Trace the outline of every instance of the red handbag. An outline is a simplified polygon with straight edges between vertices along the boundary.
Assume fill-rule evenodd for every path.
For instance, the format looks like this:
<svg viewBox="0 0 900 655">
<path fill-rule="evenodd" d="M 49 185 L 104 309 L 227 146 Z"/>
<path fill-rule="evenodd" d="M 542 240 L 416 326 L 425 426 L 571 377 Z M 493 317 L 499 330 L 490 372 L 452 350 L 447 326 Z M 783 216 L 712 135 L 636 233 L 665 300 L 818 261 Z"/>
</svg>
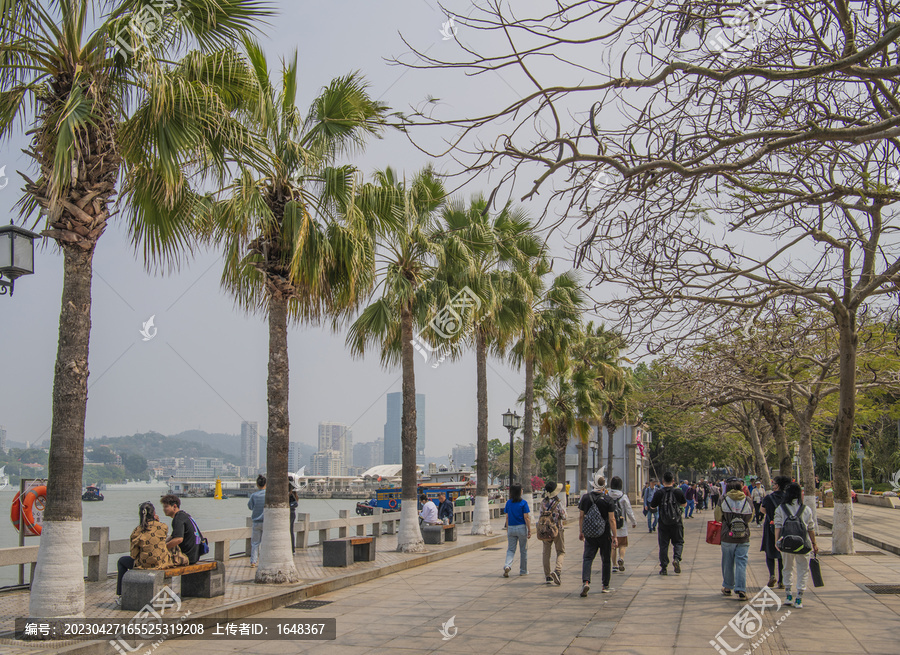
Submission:
<svg viewBox="0 0 900 655">
<path fill-rule="evenodd" d="M 707 522 L 707 529 L 706 542 L 713 545 L 721 545 L 721 539 L 722 523 L 720 522 L 711 520 Z"/>
</svg>

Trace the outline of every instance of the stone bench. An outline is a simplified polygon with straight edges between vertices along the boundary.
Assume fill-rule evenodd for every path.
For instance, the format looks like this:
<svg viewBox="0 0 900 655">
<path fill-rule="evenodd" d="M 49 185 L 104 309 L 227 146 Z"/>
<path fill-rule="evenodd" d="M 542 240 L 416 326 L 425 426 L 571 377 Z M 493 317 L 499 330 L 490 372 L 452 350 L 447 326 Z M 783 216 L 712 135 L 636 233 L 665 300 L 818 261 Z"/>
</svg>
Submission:
<svg viewBox="0 0 900 655">
<path fill-rule="evenodd" d="M 356 561 L 375 561 L 376 555 L 376 543 L 374 537 L 356 536 L 327 540 L 323 542 L 323 567 L 345 567 Z"/>
<path fill-rule="evenodd" d="M 192 565 L 163 569 L 132 569 L 126 572 L 122 581 L 122 610 L 136 611 L 149 604 L 166 585 L 172 586 L 173 579 L 180 578 L 180 590 L 173 589 L 181 598 L 190 597 L 210 598 L 224 595 L 225 587 L 225 566 L 223 561 L 213 561 L 209 562 L 198 562 Z"/>
<path fill-rule="evenodd" d="M 423 535 L 424 543 L 434 545 L 442 544 L 446 541 L 451 542 L 457 541 L 456 528 L 456 524 L 449 524 L 445 525 L 423 525 Z"/>
</svg>

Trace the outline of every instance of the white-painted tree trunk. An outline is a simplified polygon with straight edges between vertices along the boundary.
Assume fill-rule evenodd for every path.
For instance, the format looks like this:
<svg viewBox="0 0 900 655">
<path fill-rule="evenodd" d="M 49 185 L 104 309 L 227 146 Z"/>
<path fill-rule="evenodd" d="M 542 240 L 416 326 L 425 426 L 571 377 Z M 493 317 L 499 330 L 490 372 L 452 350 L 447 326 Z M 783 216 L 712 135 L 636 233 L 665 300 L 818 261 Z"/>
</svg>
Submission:
<svg viewBox="0 0 900 655">
<path fill-rule="evenodd" d="M 816 526 L 816 530 L 818 533 L 819 529 L 817 518 L 817 502 L 815 496 L 804 496 L 803 501 L 805 505 L 809 507 L 812 513 L 812 516 Z"/>
<path fill-rule="evenodd" d="M 493 534 L 490 520 L 489 505 L 487 497 L 483 496 L 476 496 L 475 501 L 475 508 L 473 516 L 473 523 L 471 535 L 489 535 Z"/>
<path fill-rule="evenodd" d="M 399 552 L 416 553 L 425 551 L 425 547 L 421 532 L 419 528 L 418 517 L 415 500 L 403 500 L 400 512 L 400 526 L 398 536 L 398 545 L 397 549 Z"/>
<path fill-rule="evenodd" d="M 28 616 L 32 618 L 71 617 L 83 617 L 85 604 L 84 571 L 82 544 L 82 521 L 43 521 L 34 579 L 31 588 Z"/>
<path fill-rule="evenodd" d="M 295 583 L 299 581 L 300 577 L 295 567 L 291 551 L 290 530 L 290 511 L 288 507 L 266 507 L 264 511 L 264 526 L 262 538 L 259 549 L 259 559 L 254 582 L 262 584 L 272 584 Z"/>
<path fill-rule="evenodd" d="M 833 554 L 849 555 L 854 553 L 852 507 L 852 503 L 844 503 L 834 502 L 832 538 L 832 550 Z"/>
</svg>

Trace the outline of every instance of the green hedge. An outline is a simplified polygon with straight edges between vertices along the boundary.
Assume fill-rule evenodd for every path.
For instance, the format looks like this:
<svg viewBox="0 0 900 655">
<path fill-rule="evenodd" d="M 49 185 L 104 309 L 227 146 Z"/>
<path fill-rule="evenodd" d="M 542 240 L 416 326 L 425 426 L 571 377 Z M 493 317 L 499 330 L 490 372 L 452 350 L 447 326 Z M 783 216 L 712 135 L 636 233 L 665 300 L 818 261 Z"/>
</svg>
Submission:
<svg viewBox="0 0 900 655">
<path fill-rule="evenodd" d="M 893 488 L 890 483 L 873 483 L 868 480 L 867 479 L 865 491 L 871 489 L 875 491 L 891 491 Z M 851 487 L 858 492 L 863 491 L 861 480 L 851 480 Z"/>
</svg>

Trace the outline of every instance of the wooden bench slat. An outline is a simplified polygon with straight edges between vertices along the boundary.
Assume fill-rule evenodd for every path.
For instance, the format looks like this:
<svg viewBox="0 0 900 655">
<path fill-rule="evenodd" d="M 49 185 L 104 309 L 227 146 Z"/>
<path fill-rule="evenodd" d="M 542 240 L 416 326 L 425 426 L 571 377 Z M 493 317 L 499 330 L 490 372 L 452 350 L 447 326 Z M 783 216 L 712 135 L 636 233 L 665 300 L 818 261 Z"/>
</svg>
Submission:
<svg viewBox="0 0 900 655">
<path fill-rule="evenodd" d="M 218 567 L 216 562 L 204 562 L 192 565 L 167 569 L 164 569 L 165 577 L 173 577 L 181 575 L 186 575 L 206 571 L 214 570 Z"/>
</svg>

